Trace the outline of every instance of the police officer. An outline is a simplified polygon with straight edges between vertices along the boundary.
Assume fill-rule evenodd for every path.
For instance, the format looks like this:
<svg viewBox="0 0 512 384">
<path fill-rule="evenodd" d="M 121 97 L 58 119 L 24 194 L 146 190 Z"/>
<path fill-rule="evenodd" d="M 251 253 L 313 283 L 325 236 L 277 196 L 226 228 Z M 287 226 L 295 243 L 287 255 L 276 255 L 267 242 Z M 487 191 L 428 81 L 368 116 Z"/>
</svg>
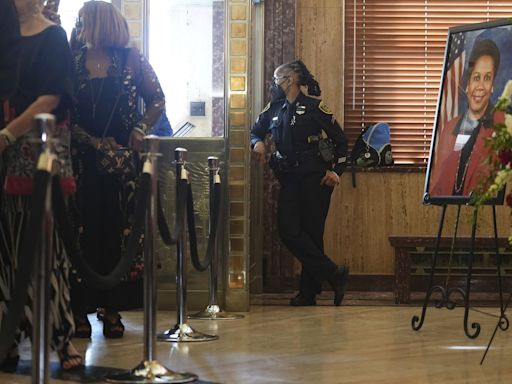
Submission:
<svg viewBox="0 0 512 384">
<path fill-rule="evenodd" d="M 277 149 L 271 156 L 270 165 L 281 185 L 278 203 L 278 216 L 279 234 L 282 241 L 301 263 L 302 267 L 299 292 L 289 303 L 293 306 L 316 305 L 316 294 L 320 293 L 322 281 L 327 281 L 334 289 L 334 305 L 339 306 L 342 302 L 348 275 L 348 267 L 338 266 L 325 255 L 323 242 L 324 228 L 333 189 L 339 182 L 346 165 L 347 139 L 332 113 L 321 100 L 305 95 L 301 90 L 301 86 L 306 86 L 308 95 L 319 96 L 321 92 L 319 85 L 302 61 L 298 60 L 281 65 L 275 70 L 271 92 L 271 101 L 260 114 L 251 131 L 251 142 L 254 157 L 261 162 L 265 161 L 265 152 L 264 139 L 267 134 L 271 134 Z"/>
</svg>

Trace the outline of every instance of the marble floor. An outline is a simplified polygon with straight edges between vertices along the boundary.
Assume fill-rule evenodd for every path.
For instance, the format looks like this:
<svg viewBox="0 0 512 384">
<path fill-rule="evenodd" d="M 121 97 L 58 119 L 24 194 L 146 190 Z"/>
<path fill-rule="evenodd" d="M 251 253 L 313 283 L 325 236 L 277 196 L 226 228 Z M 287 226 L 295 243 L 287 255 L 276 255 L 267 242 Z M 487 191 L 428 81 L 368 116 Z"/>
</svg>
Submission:
<svg viewBox="0 0 512 384">
<path fill-rule="evenodd" d="M 482 329 L 480 336 L 474 340 L 465 337 L 463 326 L 463 309 L 452 310 L 429 308 L 423 328 L 418 332 L 411 330 L 411 316 L 420 314 L 420 308 L 411 306 L 363 306 L 353 305 L 337 307 L 322 305 L 315 307 L 294 308 L 286 306 L 259 306 L 253 305 L 242 320 L 210 321 L 191 320 L 189 324 L 199 331 L 219 335 L 219 340 L 196 343 L 157 343 L 157 359 L 173 371 L 196 373 L 201 383 L 246 383 L 263 384 L 296 383 L 383 383 L 465 383 L 492 384 L 512 382 L 512 329 L 498 332 L 483 365 L 480 361 L 496 324 L 496 318 L 476 310 L 470 312 L 470 321 L 480 322 Z M 88 377 L 86 373 L 94 368 L 99 372 L 104 368 L 131 369 L 143 360 L 143 312 L 125 312 L 122 317 L 126 327 L 125 338 L 117 340 L 104 340 L 102 333 L 102 323 L 90 315 L 93 331 L 92 340 L 76 340 L 76 347 L 84 354 L 87 367 L 83 372 L 63 375 L 55 369 L 58 365 L 56 356 L 52 354 L 52 383 L 94 382 L 95 378 Z M 16 374 L 0 374 L 0 383 L 30 383 L 30 344 L 24 341 L 21 351 L 22 362 Z M 158 311 L 158 330 L 170 329 L 176 322 L 175 311 Z M 480 310 L 496 315 L 497 308 L 483 308 Z"/>
</svg>

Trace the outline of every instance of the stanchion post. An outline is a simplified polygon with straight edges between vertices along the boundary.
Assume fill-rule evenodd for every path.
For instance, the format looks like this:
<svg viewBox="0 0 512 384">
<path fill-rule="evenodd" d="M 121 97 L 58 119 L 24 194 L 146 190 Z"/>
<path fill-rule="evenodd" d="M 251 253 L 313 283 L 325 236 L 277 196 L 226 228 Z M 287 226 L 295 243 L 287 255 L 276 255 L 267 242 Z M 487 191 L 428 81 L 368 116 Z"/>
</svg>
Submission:
<svg viewBox="0 0 512 384">
<path fill-rule="evenodd" d="M 41 228 L 42 232 L 40 257 L 35 257 L 35 270 L 33 320 L 32 373 L 32 384 L 44 384 L 49 382 L 50 324 L 49 315 L 50 287 L 50 277 L 52 265 L 53 239 L 54 224 L 52 210 L 52 194 L 51 181 L 46 186 L 47 190 Z M 34 118 L 36 126 L 41 134 L 42 142 L 42 152 L 39 158 L 37 169 L 46 171 L 51 174 L 54 170 L 54 162 L 53 147 L 56 134 L 55 116 L 50 114 L 37 114 Z"/>
<path fill-rule="evenodd" d="M 186 279 L 185 256 L 186 233 L 184 229 L 178 238 L 176 243 L 177 253 L 176 287 L 177 293 L 177 315 L 178 323 L 181 324 L 186 323 L 187 314 L 186 313 Z M 182 180 L 188 180 L 188 173 L 185 166 L 187 150 L 183 148 L 177 148 L 175 151 L 176 173 L 176 204 L 178 204 L 178 183 Z M 181 219 L 184 221 L 178 225 L 181 225 L 185 229 L 185 216 Z M 178 206 L 176 205 L 176 212 L 178 212 Z"/>
<path fill-rule="evenodd" d="M 222 310 L 217 300 L 218 276 L 217 241 L 218 237 L 216 237 L 214 250 L 209 268 L 208 269 L 208 278 L 209 300 L 207 307 L 203 310 L 197 313 L 191 315 L 188 317 L 192 319 L 211 320 L 229 320 L 240 319 L 244 317 L 243 315 L 228 313 Z M 208 159 L 209 183 L 209 230 L 211 236 L 211 230 L 213 226 L 212 222 L 214 205 L 213 196 L 213 191 L 216 184 L 220 184 L 219 165 L 219 158 L 211 155 Z"/>
<path fill-rule="evenodd" d="M 214 204 L 213 194 L 212 192 L 216 184 L 220 184 L 219 165 L 218 157 L 210 156 L 208 159 L 209 181 L 209 233 L 211 234 L 213 225 L 212 221 Z M 217 281 L 218 283 L 217 275 L 218 265 L 216 255 L 217 239 L 216 237 L 214 251 L 210 265 L 208 269 L 209 295 L 209 306 L 217 305 Z"/>
<path fill-rule="evenodd" d="M 186 261 L 184 249 L 186 242 L 186 234 L 184 230 L 177 240 L 176 247 L 177 268 L 176 268 L 177 316 L 177 324 L 172 328 L 167 330 L 162 333 L 158 334 L 157 338 L 159 341 L 178 342 L 194 342 L 215 340 L 219 336 L 205 334 L 197 331 L 187 324 L 186 299 Z M 176 148 L 175 153 L 177 186 L 180 180 L 188 180 L 188 172 L 185 167 L 187 150 L 183 148 Z M 176 196 L 176 202 L 178 205 L 178 196 Z M 178 210 L 178 206 L 176 206 L 176 213 Z M 178 192 L 178 188 L 175 190 Z"/>
<path fill-rule="evenodd" d="M 146 213 L 144 252 L 144 352 L 145 361 L 151 361 L 156 360 L 156 294 L 157 290 L 156 283 L 156 270 L 154 260 L 154 248 L 156 225 L 156 214 L 157 186 L 159 143 L 157 140 L 146 140 L 147 145 L 146 154 L 148 160 L 145 164 L 145 168 L 151 175 L 151 182 L 149 204 Z"/>
<path fill-rule="evenodd" d="M 110 375 L 105 379 L 109 382 L 118 383 L 185 383 L 197 380 L 197 375 L 190 373 L 181 373 L 170 370 L 156 360 L 156 300 L 157 296 L 156 277 L 156 265 L 154 261 L 154 251 L 155 235 L 157 228 L 157 192 L 158 167 L 159 147 L 160 139 L 156 136 L 146 136 L 145 141 L 146 158 L 143 169 L 143 173 L 150 173 L 151 179 L 149 205 L 146 215 L 145 224 L 144 251 L 144 360 L 130 372 Z"/>
</svg>

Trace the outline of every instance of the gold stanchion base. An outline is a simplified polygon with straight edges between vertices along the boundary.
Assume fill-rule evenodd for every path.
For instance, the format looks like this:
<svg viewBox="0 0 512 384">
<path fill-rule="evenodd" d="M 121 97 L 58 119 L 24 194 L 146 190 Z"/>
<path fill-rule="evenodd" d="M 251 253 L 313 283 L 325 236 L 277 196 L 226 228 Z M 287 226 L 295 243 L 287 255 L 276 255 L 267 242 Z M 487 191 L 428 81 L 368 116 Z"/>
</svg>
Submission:
<svg viewBox="0 0 512 384">
<path fill-rule="evenodd" d="M 197 375 L 190 373 L 180 373 L 172 371 L 168 369 L 157 361 L 153 360 L 154 361 L 144 361 L 131 371 L 109 375 L 104 380 L 111 383 L 142 383 L 146 384 L 153 383 L 186 383 L 195 381 L 199 378 Z"/>
<path fill-rule="evenodd" d="M 157 341 L 178 342 L 194 342 L 209 341 L 218 339 L 218 335 L 210 335 L 199 332 L 195 330 L 187 324 L 176 324 L 173 328 L 166 331 L 162 333 L 157 335 Z"/>
<path fill-rule="evenodd" d="M 218 305 L 208 305 L 204 310 L 194 314 L 187 316 L 191 319 L 208 320 L 230 320 L 241 319 L 245 316 L 237 314 L 232 314 L 222 311 Z"/>
</svg>

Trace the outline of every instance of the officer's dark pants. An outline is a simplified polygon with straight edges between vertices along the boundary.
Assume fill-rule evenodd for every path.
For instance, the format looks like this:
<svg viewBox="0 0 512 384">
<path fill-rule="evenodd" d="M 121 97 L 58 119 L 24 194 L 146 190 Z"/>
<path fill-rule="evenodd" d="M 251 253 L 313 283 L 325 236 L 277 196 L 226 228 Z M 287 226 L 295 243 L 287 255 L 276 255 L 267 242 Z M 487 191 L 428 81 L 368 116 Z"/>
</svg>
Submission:
<svg viewBox="0 0 512 384">
<path fill-rule="evenodd" d="M 281 187 L 278 203 L 278 220 L 280 237 L 282 241 L 290 251 L 302 264 L 299 295 L 309 297 L 321 292 L 322 281 L 331 279 L 338 266 L 324 254 L 323 238 L 325 224 L 333 188 L 320 184 L 325 172 L 317 172 L 302 174 L 296 170 L 279 178 Z"/>
</svg>

